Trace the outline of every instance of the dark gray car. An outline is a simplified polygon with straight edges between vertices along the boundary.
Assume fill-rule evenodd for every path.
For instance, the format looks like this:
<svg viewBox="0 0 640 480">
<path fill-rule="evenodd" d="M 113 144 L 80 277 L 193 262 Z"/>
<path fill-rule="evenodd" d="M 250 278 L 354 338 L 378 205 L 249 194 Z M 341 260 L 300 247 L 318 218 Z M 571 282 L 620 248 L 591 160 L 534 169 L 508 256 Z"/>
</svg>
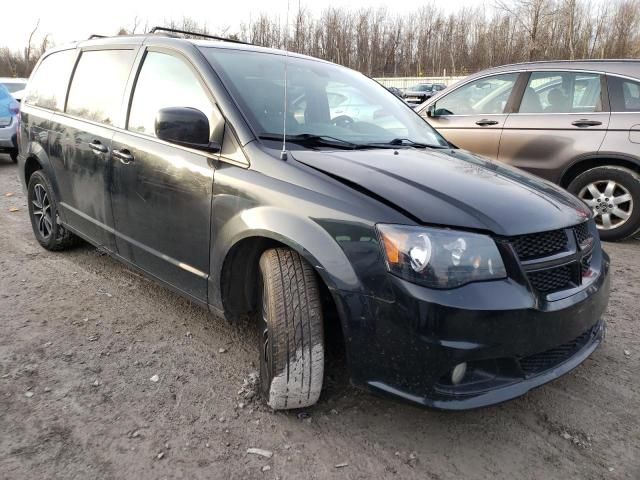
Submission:
<svg viewBox="0 0 640 480">
<path fill-rule="evenodd" d="M 606 240 L 620 240 L 636 234 L 640 228 L 640 60 L 608 60 L 604 61 L 558 61 L 507 65 L 480 72 L 467 78 L 426 102 L 417 109 L 447 140 L 462 148 L 527 170 L 562 186 L 578 196 L 593 210 L 601 237 Z"/>
</svg>

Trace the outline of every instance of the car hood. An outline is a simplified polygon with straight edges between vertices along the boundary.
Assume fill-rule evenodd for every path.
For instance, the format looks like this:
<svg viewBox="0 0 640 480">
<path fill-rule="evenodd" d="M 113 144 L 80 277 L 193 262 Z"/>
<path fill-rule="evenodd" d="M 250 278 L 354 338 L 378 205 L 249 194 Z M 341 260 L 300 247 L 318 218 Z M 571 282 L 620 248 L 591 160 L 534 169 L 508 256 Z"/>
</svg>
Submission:
<svg viewBox="0 0 640 480">
<path fill-rule="evenodd" d="M 392 206 L 410 216 L 419 223 L 490 231 L 498 235 L 510 236 L 564 228 L 584 221 L 590 214 L 589 209 L 578 199 L 551 183 L 517 169 L 493 162 L 461 150 L 443 150 L 403 148 L 354 151 L 294 151 L 290 154 L 298 161 L 327 174 Z"/>
</svg>

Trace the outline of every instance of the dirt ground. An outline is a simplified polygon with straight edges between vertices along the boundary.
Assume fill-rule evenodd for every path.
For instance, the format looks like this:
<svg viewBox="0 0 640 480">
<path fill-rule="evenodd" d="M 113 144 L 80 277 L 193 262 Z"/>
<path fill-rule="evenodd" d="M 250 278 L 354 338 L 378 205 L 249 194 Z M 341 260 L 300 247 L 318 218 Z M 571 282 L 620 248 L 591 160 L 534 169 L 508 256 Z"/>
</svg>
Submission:
<svg viewBox="0 0 640 480">
<path fill-rule="evenodd" d="M 613 264 L 613 290 L 607 315 L 608 335 L 604 345 L 575 372 L 507 404 L 478 411 L 450 413 L 425 410 L 356 390 L 345 383 L 340 362 L 328 368 L 329 386 L 317 406 L 304 412 L 273 413 L 247 396 L 257 356 L 253 336 L 244 329 L 234 327 L 137 274 L 87 244 L 61 254 L 44 251 L 33 238 L 15 165 L 0 155 L 0 479 L 222 478 L 299 479 L 313 478 L 362 479 L 394 478 L 449 479 L 640 479 L 640 241 L 605 245 Z M 272 451 L 271 459 L 246 452 L 250 447 Z"/>
</svg>

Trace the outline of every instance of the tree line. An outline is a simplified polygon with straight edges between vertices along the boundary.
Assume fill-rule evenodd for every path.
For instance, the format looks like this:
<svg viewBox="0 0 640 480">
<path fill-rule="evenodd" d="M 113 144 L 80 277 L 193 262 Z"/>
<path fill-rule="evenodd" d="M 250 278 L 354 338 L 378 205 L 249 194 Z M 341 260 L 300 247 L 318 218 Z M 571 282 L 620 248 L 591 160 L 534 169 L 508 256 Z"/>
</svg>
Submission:
<svg viewBox="0 0 640 480">
<path fill-rule="evenodd" d="M 496 65 L 535 60 L 597 58 L 637 58 L 640 54 L 640 0 L 624 0 L 597 2 L 586 0 L 496 0 L 492 7 L 464 7 L 448 14 L 434 3 L 427 5 L 410 14 L 395 15 L 384 9 L 351 10 L 343 8 L 328 8 L 315 18 L 305 9 L 295 12 L 288 28 L 279 19 L 262 14 L 254 22 L 241 24 L 239 38 L 260 45 L 281 48 L 321 58 L 350 67 L 371 76 L 424 76 L 463 75 Z"/>
<path fill-rule="evenodd" d="M 186 17 L 179 21 L 170 21 L 167 25 L 181 29 L 227 36 L 263 46 L 280 48 L 321 58 L 353 68 L 371 76 L 422 76 L 463 75 L 496 65 L 533 60 L 597 58 L 637 58 L 640 54 L 640 0 L 496 0 L 492 6 L 463 7 L 453 12 L 447 12 L 432 2 L 413 12 L 400 15 L 392 13 L 387 9 L 371 9 L 327 8 L 314 17 L 307 8 L 294 8 L 288 22 L 281 17 L 264 13 L 244 21 L 235 32 L 228 28 L 214 31 L 208 25 Z M 36 45 L 31 44 L 37 25 L 24 50 L 18 53 L 0 47 L 0 76 L 28 76 L 37 59 L 50 44 L 48 36 Z M 117 34 L 136 33 L 141 21 L 136 17 L 131 28 L 121 27 Z"/>
</svg>

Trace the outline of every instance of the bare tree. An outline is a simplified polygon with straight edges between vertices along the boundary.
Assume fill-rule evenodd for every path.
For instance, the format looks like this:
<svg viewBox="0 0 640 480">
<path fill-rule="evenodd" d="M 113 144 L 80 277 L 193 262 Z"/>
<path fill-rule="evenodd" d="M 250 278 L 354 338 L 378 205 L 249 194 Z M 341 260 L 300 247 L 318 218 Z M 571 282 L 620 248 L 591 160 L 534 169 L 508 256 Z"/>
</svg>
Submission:
<svg viewBox="0 0 640 480">
<path fill-rule="evenodd" d="M 23 75 L 28 76 L 31 70 L 30 66 L 32 43 L 33 37 L 38 29 L 40 24 L 40 20 L 38 17 L 36 24 L 34 28 L 30 33 L 27 45 L 25 49 L 25 67 Z"/>
<path fill-rule="evenodd" d="M 291 13 L 288 30 L 282 17 L 263 13 L 252 16 L 236 30 L 227 26 L 211 30 L 205 18 L 186 18 L 167 20 L 166 25 L 173 28 L 207 34 L 212 33 L 269 47 L 284 48 L 343 64 L 371 76 L 436 76 L 445 74 L 461 75 L 496 65 L 530 60 L 594 58 L 637 58 L 640 54 L 640 0 L 613 0 L 606 2 L 595 0 L 495 0 L 492 7 L 463 7 L 453 12 L 446 12 L 433 0 L 411 14 L 398 15 L 384 8 L 372 9 L 327 8 L 315 15 L 298 4 L 298 10 Z M 34 38 L 40 24 L 36 25 L 23 52 L 14 52 L 0 48 L 0 75 L 28 74 L 46 45 L 34 46 Z M 148 23 L 135 16 L 132 22 L 120 29 L 120 33 L 127 34 L 148 30 Z"/>
</svg>

